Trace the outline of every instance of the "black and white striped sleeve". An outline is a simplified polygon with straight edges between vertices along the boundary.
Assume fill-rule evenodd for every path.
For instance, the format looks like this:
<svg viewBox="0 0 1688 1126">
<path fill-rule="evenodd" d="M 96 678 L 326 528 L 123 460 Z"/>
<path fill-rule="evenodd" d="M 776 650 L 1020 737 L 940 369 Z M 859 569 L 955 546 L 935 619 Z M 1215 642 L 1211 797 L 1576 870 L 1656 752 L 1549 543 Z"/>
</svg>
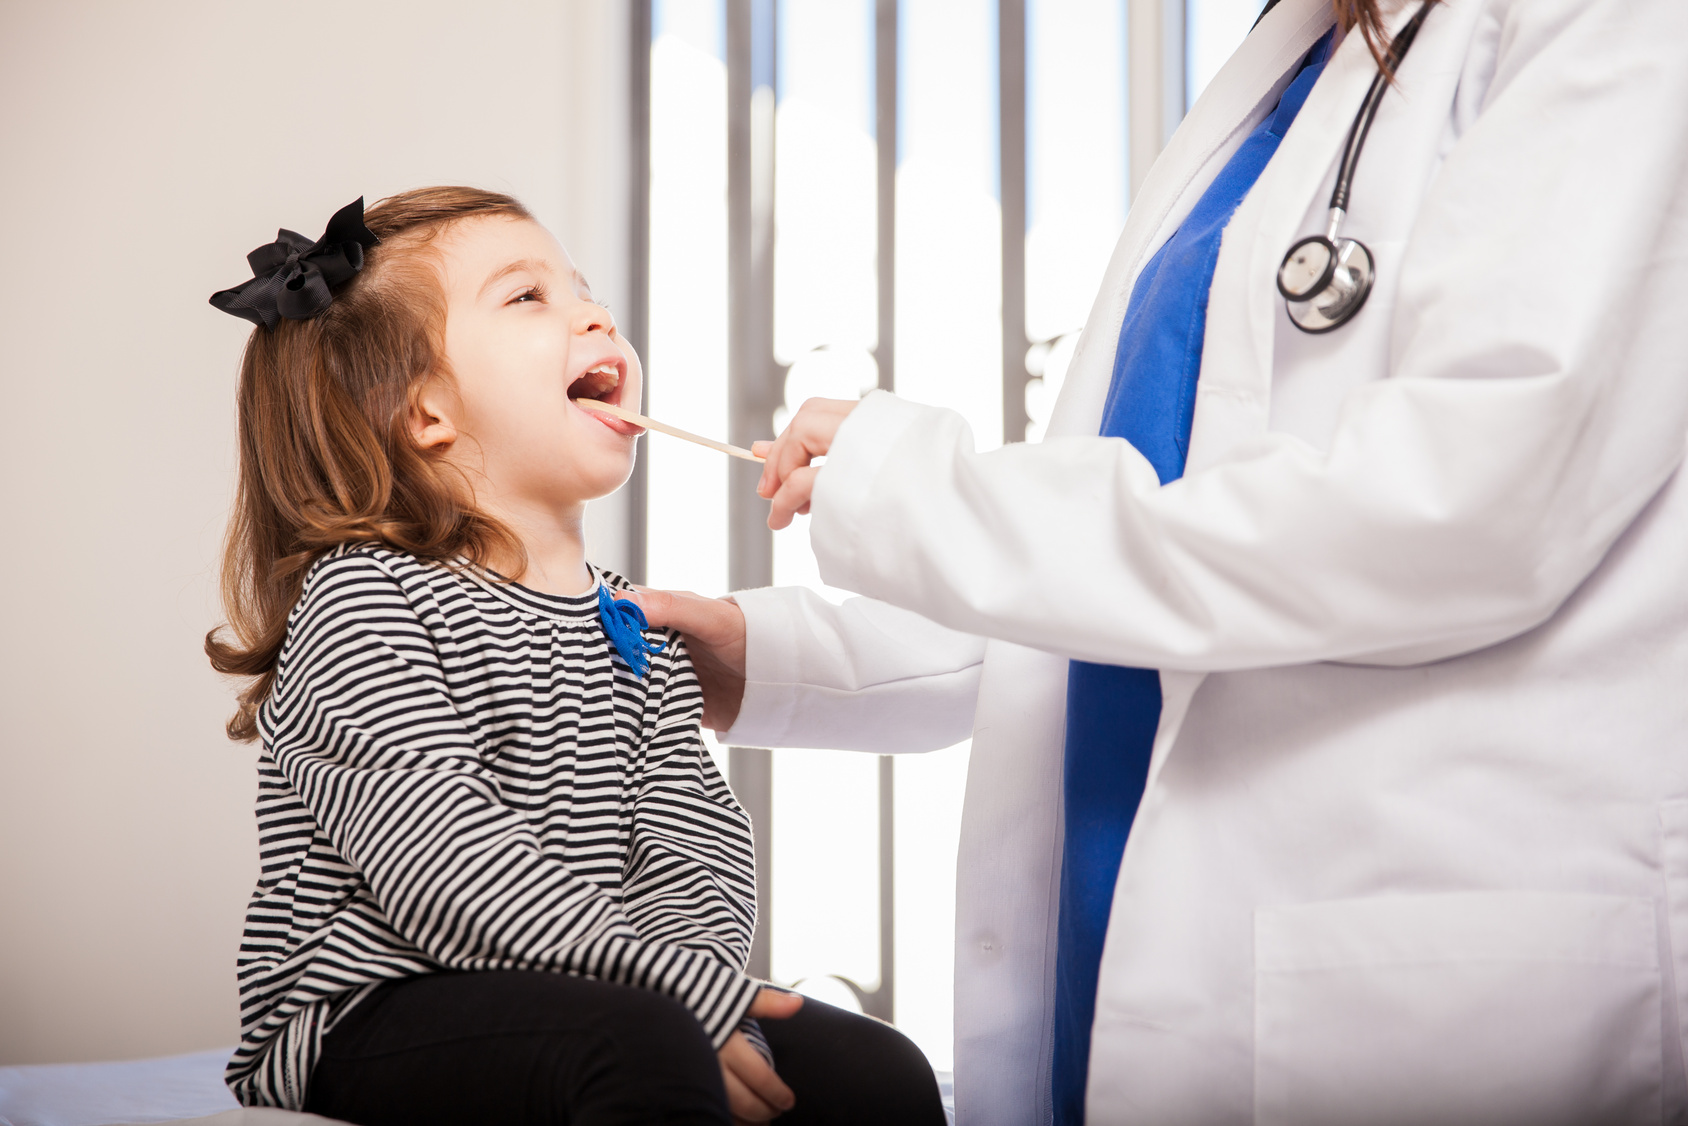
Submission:
<svg viewBox="0 0 1688 1126">
<path fill-rule="evenodd" d="M 670 942 L 644 940 L 614 898 L 543 851 L 527 820 L 500 800 L 497 782 L 484 768 L 471 733 L 446 688 L 446 674 L 432 639 L 402 586 L 376 558 L 354 554 L 327 561 L 314 573 L 292 623 L 272 702 L 262 720 L 266 749 L 341 855 L 359 870 L 394 929 L 440 967 L 455 970 L 538 969 L 572 973 L 650 989 L 673 997 L 691 1009 L 717 1048 L 731 1035 L 756 994 L 758 983 L 707 952 Z"/>
</svg>

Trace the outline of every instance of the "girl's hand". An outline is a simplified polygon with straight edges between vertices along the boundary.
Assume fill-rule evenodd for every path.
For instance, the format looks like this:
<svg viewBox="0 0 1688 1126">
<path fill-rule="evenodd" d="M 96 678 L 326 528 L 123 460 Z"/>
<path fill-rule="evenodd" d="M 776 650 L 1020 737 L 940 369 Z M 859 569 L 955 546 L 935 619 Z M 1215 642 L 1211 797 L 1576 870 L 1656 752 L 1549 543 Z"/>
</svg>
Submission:
<svg viewBox="0 0 1688 1126">
<path fill-rule="evenodd" d="M 744 695 L 746 631 L 743 612 L 731 598 L 706 598 L 692 593 L 638 588 L 633 592 L 616 591 L 616 597 L 631 599 L 643 609 L 651 626 L 676 629 L 684 636 L 702 690 L 704 704 L 702 722 L 712 730 L 727 731 L 736 720 Z"/>
<path fill-rule="evenodd" d="M 760 441 L 752 444 L 752 452 L 765 458 L 764 470 L 758 485 L 758 495 L 772 501 L 768 522 L 770 529 L 779 530 L 789 525 L 794 515 L 808 513 L 816 474 L 820 468 L 811 464 L 814 459 L 826 455 L 841 423 L 857 405 L 857 401 L 811 398 L 802 404 L 782 434 L 772 442 Z"/>
<path fill-rule="evenodd" d="M 742 1032 L 734 1032 L 718 1053 L 728 1098 L 729 1108 L 735 1125 L 767 1122 L 795 1106 L 795 1096 L 764 1058 L 751 1044 Z M 760 990 L 746 1015 L 756 1019 L 783 1019 L 792 1016 L 803 1004 L 802 996 L 765 988 Z"/>
</svg>

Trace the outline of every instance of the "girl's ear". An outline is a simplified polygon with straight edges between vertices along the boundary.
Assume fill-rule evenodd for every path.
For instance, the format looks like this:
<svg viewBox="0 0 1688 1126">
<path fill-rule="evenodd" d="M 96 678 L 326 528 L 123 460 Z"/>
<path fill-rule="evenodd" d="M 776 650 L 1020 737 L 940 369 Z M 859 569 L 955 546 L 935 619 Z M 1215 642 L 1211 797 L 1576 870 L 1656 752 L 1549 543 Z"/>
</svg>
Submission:
<svg viewBox="0 0 1688 1126">
<path fill-rule="evenodd" d="M 439 379 L 429 379 L 412 398 L 408 420 L 412 436 L 419 447 L 425 450 L 445 450 L 457 440 L 458 432 L 452 418 L 458 405 L 456 397 L 448 383 Z"/>
</svg>

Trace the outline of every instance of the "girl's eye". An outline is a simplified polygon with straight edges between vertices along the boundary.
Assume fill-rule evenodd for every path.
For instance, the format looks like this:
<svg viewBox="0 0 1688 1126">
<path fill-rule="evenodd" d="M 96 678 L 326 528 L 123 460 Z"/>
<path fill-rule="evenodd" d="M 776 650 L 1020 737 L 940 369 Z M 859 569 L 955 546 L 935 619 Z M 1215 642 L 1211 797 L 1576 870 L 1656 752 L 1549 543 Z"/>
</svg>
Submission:
<svg viewBox="0 0 1688 1126">
<path fill-rule="evenodd" d="M 523 290 L 512 298 L 512 303 L 535 301 L 542 301 L 546 298 L 544 290 L 537 285 Z"/>
</svg>

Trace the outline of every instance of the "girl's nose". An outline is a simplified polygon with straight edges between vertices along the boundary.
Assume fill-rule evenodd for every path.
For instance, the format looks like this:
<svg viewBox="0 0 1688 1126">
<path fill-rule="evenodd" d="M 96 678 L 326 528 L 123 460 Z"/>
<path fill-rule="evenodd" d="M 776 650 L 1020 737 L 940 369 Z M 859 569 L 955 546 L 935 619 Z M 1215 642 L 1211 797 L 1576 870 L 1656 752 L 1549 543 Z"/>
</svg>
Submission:
<svg viewBox="0 0 1688 1126">
<path fill-rule="evenodd" d="M 577 333 L 584 335 L 594 331 L 601 331 L 611 335 L 614 331 L 615 323 L 608 310 L 594 301 L 588 299 L 581 301 L 575 316 Z"/>
</svg>

